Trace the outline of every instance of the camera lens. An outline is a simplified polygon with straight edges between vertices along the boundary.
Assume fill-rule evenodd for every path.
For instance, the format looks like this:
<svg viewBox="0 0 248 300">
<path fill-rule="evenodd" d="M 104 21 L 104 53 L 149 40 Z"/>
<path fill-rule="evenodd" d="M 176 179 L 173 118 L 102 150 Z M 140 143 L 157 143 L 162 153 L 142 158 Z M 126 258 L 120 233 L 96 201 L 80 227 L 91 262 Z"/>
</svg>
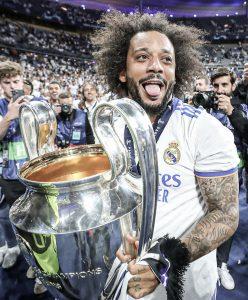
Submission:
<svg viewBox="0 0 248 300">
<path fill-rule="evenodd" d="M 201 106 L 206 109 L 210 109 L 212 108 L 216 109 L 216 103 L 218 99 L 217 98 L 214 92 L 210 91 L 205 91 L 207 92 L 202 92 L 198 93 L 193 96 L 192 101 L 193 105 L 197 107 Z"/>
<path fill-rule="evenodd" d="M 64 114 L 68 114 L 70 111 L 71 106 L 66 104 L 64 104 L 61 106 L 61 110 Z"/>
</svg>

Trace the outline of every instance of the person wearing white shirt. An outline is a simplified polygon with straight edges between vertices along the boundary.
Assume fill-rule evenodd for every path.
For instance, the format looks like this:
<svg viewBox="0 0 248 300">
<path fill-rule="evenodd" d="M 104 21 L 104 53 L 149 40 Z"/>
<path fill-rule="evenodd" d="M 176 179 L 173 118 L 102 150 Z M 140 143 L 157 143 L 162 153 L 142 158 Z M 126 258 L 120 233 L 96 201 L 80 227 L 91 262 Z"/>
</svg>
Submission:
<svg viewBox="0 0 248 300">
<path fill-rule="evenodd" d="M 149 256 L 137 263 L 134 256 L 119 249 L 116 253 L 117 257 L 111 269 L 108 281 L 103 292 L 103 299 L 145 299 L 162 300 L 166 299 L 203 300 L 215 299 L 217 278 L 216 248 L 234 233 L 238 224 L 238 190 L 237 169 L 238 159 L 232 133 L 202 109 L 196 109 L 182 102 L 179 98 L 193 79 L 203 68 L 198 50 L 201 43 L 202 32 L 197 29 L 169 23 L 164 14 L 159 13 L 154 15 L 136 13 L 128 16 L 116 11 L 103 16 L 102 23 L 104 27 L 96 33 L 93 42 L 98 50 L 95 55 L 101 75 L 105 75 L 111 91 L 130 98 L 140 104 L 147 113 L 153 125 L 157 146 L 159 173 L 158 199 L 152 248 L 148 251 Z M 138 172 L 134 146 L 129 132 L 126 127 L 119 135 L 124 140 L 129 152 L 133 169 Z M 128 235 L 127 241 L 133 249 L 137 249 L 138 241 Z"/>
<path fill-rule="evenodd" d="M 97 103 L 98 92 L 97 94 L 97 89 L 94 83 L 87 82 L 83 85 L 82 90 L 82 94 L 85 108 L 89 114 L 90 116 Z"/>
</svg>

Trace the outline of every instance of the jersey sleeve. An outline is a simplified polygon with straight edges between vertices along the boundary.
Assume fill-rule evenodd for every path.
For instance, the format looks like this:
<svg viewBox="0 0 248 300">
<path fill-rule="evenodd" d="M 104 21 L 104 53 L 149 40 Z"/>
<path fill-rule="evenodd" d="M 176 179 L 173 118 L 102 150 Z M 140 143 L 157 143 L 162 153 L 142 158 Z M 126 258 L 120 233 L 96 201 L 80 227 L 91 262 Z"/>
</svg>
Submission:
<svg viewBox="0 0 248 300">
<path fill-rule="evenodd" d="M 239 160 L 236 147 L 234 143 L 234 138 L 233 134 L 229 129 L 222 125 L 219 121 L 209 114 L 204 111 L 199 118 L 198 122 L 198 126 L 196 126 L 195 137 L 196 146 L 195 159 L 195 175 L 201 177 L 211 177 L 226 176 L 236 172 Z"/>
</svg>

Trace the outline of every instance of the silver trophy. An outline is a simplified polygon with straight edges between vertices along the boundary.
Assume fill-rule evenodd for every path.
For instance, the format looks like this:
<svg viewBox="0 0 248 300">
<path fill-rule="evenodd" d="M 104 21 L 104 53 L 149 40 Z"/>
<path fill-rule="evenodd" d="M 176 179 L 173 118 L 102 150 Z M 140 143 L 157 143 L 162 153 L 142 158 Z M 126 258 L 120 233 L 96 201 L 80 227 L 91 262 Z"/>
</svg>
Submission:
<svg viewBox="0 0 248 300">
<path fill-rule="evenodd" d="M 115 258 L 116 251 L 122 246 L 127 254 L 134 251 L 124 242 L 127 234 L 139 239 L 138 260 L 150 248 L 153 232 L 156 207 L 157 185 L 158 180 L 156 146 L 153 130 L 150 121 L 143 109 L 133 101 L 128 99 L 120 99 L 98 105 L 93 114 L 93 130 L 103 145 L 87 145 L 55 151 L 54 140 L 56 132 L 56 118 L 52 110 L 46 102 L 34 101 L 23 105 L 20 110 L 20 124 L 24 141 L 30 160 L 20 169 L 19 178 L 27 187 L 26 193 L 15 202 L 10 211 L 10 218 L 23 254 L 30 266 L 32 266 L 37 276 L 48 289 L 53 296 L 59 299 L 79 299 L 95 300 L 100 298 Z M 119 117 L 123 119 L 131 134 L 134 143 L 141 175 L 130 173 L 130 160 L 129 153 L 113 124 Z"/>
</svg>

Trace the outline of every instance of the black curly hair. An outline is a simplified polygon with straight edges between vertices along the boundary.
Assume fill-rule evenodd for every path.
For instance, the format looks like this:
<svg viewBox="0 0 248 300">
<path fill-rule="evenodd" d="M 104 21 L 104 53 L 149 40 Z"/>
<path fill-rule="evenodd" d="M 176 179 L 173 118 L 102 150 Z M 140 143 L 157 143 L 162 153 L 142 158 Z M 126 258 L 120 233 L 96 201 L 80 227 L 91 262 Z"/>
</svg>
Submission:
<svg viewBox="0 0 248 300">
<path fill-rule="evenodd" d="M 170 40 L 174 46 L 176 63 L 176 83 L 174 89 L 174 95 L 180 97 L 183 93 L 191 88 L 191 83 L 194 77 L 203 72 L 203 65 L 200 59 L 200 48 L 204 42 L 200 37 L 204 37 L 204 32 L 193 27 L 179 25 L 169 22 L 164 13 L 158 13 L 154 15 L 135 13 L 131 15 L 125 15 L 118 11 L 113 11 L 102 16 L 99 22 L 104 26 L 100 29 L 98 29 L 92 37 L 92 43 L 97 47 L 94 56 L 98 65 L 98 70 L 101 75 L 104 75 L 111 91 L 119 93 L 123 90 L 123 86 L 119 80 L 119 75 L 126 63 L 127 55 L 131 38 L 139 32 L 153 31 L 157 31 L 166 35 Z"/>
</svg>

